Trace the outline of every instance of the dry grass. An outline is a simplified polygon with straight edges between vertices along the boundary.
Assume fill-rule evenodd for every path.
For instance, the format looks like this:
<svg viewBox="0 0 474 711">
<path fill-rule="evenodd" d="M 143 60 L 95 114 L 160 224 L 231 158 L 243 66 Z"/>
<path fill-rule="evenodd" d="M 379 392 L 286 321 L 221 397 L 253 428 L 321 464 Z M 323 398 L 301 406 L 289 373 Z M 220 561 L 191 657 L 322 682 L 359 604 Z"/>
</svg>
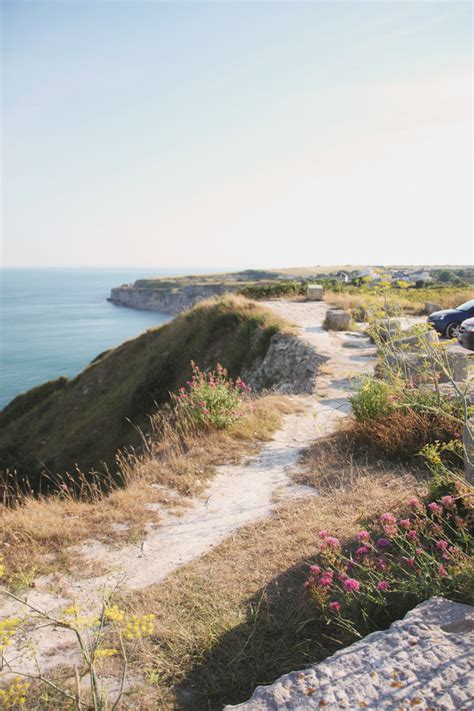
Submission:
<svg viewBox="0 0 474 711">
<path fill-rule="evenodd" d="M 331 306 L 350 311 L 355 315 L 359 309 L 365 309 L 374 312 L 378 312 L 388 303 L 394 310 L 415 315 L 423 315 L 425 302 L 439 303 L 442 308 L 453 308 L 473 297 L 473 289 L 465 287 L 446 287 L 444 288 L 437 288 L 405 290 L 390 289 L 381 293 L 359 290 L 340 292 L 325 291 L 325 299 Z"/>
<path fill-rule="evenodd" d="M 407 471 L 376 466 L 338 465 L 334 462 L 333 475 L 326 477 L 320 496 L 285 504 L 269 519 L 242 529 L 209 554 L 175 572 L 162 584 L 125 598 L 125 604 L 140 612 L 154 612 L 158 617 L 156 636 L 141 645 L 130 670 L 141 676 L 140 709 L 144 711 L 160 708 L 186 709 L 192 711 L 222 708 L 222 704 L 242 701 L 250 695 L 257 684 L 269 683 L 282 674 L 324 658 L 347 640 L 333 640 L 304 595 L 302 586 L 307 570 L 307 562 L 315 557 L 318 529 L 328 529 L 344 541 L 349 540 L 366 520 L 388 509 L 398 511 L 410 495 L 422 493 L 423 485 Z M 137 701 L 132 698 L 127 708 L 135 709 Z"/>
<path fill-rule="evenodd" d="M 181 495 L 196 495 L 201 493 L 218 464 L 238 462 L 244 455 L 252 453 L 280 427 L 282 416 L 298 408 L 291 398 L 272 395 L 255 400 L 255 410 L 226 430 L 192 434 L 179 438 L 170 426 L 166 428 L 161 437 L 148 440 L 148 450 L 145 454 L 122 458 L 121 465 L 125 486 L 103 496 L 97 490 L 95 499 L 90 501 L 77 500 L 65 493 L 42 498 L 27 496 L 14 508 L 2 507 L 0 519 L 2 550 L 10 576 L 9 583 L 15 587 L 27 586 L 37 575 L 59 570 L 78 571 L 84 563 L 77 555 L 70 555 L 67 548 L 89 539 L 110 543 L 132 541 L 143 535 L 146 523 L 159 520 L 159 515 L 150 511 L 145 504 L 156 503 L 177 505 L 172 490 Z"/>
</svg>

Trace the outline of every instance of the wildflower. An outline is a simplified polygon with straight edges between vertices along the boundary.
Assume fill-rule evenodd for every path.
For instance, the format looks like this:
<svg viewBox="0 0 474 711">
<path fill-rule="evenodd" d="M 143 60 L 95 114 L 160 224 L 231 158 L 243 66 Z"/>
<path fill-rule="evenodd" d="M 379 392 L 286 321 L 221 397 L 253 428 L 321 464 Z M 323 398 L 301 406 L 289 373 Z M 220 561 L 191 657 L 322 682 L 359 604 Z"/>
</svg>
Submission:
<svg viewBox="0 0 474 711">
<path fill-rule="evenodd" d="M 370 553 L 370 548 L 366 546 L 361 546 L 356 550 L 355 554 L 356 558 L 360 558 Z"/>
<path fill-rule="evenodd" d="M 389 590 L 390 588 L 390 582 L 385 580 L 381 580 L 377 585 L 377 589 L 380 591 L 385 592 Z"/>
<path fill-rule="evenodd" d="M 330 534 L 325 530 L 320 530 L 318 534 L 321 539 L 323 539 Z"/>
<path fill-rule="evenodd" d="M 391 542 L 385 538 L 379 538 L 377 541 L 377 547 L 382 548 L 391 547 Z"/>
<path fill-rule="evenodd" d="M 438 514 L 442 513 L 442 506 L 435 502 L 431 502 L 428 506 L 429 511 L 434 514 Z"/>
<path fill-rule="evenodd" d="M 436 544 L 436 548 L 441 551 L 443 551 L 447 549 L 449 545 L 447 541 L 443 540 L 439 540 Z"/>
<path fill-rule="evenodd" d="M 413 509 L 419 509 L 421 508 L 421 504 L 418 498 L 414 497 L 408 501 L 408 505 Z"/>
<path fill-rule="evenodd" d="M 408 531 L 407 536 L 410 540 L 415 541 L 418 539 L 418 533 L 416 530 L 412 529 Z"/>
<path fill-rule="evenodd" d="M 455 505 L 455 501 L 453 496 L 448 495 L 441 497 L 441 502 L 444 507 L 449 508 L 453 507 Z"/>
<path fill-rule="evenodd" d="M 10 644 L 11 640 L 15 633 L 20 623 L 20 618 L 8 618 L 0 621 L 0 658 L 2 654 L 4 649 L 4 648 Z"/>
<path fill-rule="evenodd" d="M 448 576 L 448 574 L 446 569 L 442 563 L 439 567 L 438 572 L 440 576 L 440 577 L 444 577 Z"/>
<path fill-rule="evenodd" d="M 328 547 L 336 549 L 340 549 L 340 541 L 336 537 L 330 536 L 325 536 L 327 537 L 323 538 L 322 545 L 324 547 Z"/>
<path fill-rule="evenodd" d="M 336 612 L 339 612 L 341 607 L 340 603 L 336 601 L 332 601 L 329 603 L 329 607 L 332 611 Z"/>
<path fill-rule="evenodd" d="M 319 575 L 320 571 L 321 573 L 321 568 L 317 565 L 313 565 L 311 566 L 310 567 L 310 572 L 314 575 Z"/>
<path fill-rule="evenodd" d="M 382 524 L 392 524 L 396 523 L 396 519 L 394 515 L 390 513 L 385 513 L 380 516 L 380 520 Z"/>
<path fill-rule="evenodd" d="M 408 558 L 407 557 L 406 562 L 409 567 L 414 567 L 415 565 L 415 559 L 413 558 Z"/>
<path fill-rule="evenodd" d="M 114 622 L 121 623 L 125 617 L 125 613 L 116 605 L 111 605 L 106 607 L 104 614 L 105 619 Z"/>
<path fill-rule="evenodd" d="M 344 590 L 347 592 L 358 592 L 360 589 L 360 584 L 357 580 L 352 578 L 348 578 L 343 584 Z"/>
<path fill-rule="evenodd" d="M 329 587 L 332 585 L 333 579 L 333 575 L 332 571 L 325 571 L 319 580 L 319 585 L 322 587 Z"/>
<path fill-rule="evenodd" d="M 0 704 L 4 709 L 20 706 L 24 706 L 30 685 L 30 683 L 19 678 L 20 677 L 15 677 L 7 687 L 0 689 Z"/>
<path fill-rule="evenodd" d="M 138 639 L 153 633 L 154 629 L 154 622 L 155 616 L 152 614 L 142 615 L 144 616 L 131 615 L 125 624 L 123 632 L 123 637 L 128 640 Z"/>
<path fill-rule="evenodd" d="M 311 576 L 305 581 L 304 585 L 305 589 L 309 590 L 310 589 L 314 586 L 315 582 L 315 578 L 312 576 Z"/>
<path fill-rule="evenodd" d="M 362 530 L 358 532 L 356 537 L 359 542 L 368 541 L 370 538 L 370 534 L 369 532 L 365 530 Z"/>
<path fill-rule="evenodd" d="M 383 571 L 386 570 L 387 566 L 387 562 L 383 558 L 379 558 L 377 562 L 377 565 L 379 569 Z"/>
<path fill-rule="evenodd" d="M 402 528 L 406 529 L 410 528 L 411 524 L 411 523 L 410 519 L 401 519 L 399 520 L 399 524 Z"/>
</svg>

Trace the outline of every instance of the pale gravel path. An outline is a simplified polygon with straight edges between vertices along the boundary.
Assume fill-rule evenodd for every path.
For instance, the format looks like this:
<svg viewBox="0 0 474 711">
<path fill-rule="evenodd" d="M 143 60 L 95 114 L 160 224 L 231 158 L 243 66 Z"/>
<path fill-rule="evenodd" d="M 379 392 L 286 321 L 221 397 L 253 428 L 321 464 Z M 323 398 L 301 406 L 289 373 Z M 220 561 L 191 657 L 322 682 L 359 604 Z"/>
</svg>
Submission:
<svg viewBox="0 0 474 711">
<path fill-rule="evenodd" d="M 296 468 L 303 449 L 312 441 L 333 431 L 339 420 L 349 411 L 348 396 L 354 378 L 372 370 L 374 350 L 367 338 L 358 334 L 324 332 L 321 327 L 327 307 L 324 303 L 277 301 L 265 304 L 298 328 L 298 334 L 328 359 L 316 381 L 316 392 L 311 395 L 293 396 L 304 408 L 303 412 L 287 416 L 282 427 L 257 455 L 247 458 L 241 464 L 219 467 L 204 497 L 193 501 L 180 515 L 164 511 L 161 525 L 150 524 L 146 538 L 141 544 L 112 548 L 95 541 L 77 548 L 81 555 L 98 564 L 106 563 L 111 573 L 79 580 L 66 576 L 39 579 L 28 597 L 31 603 L 49 610 L 62 609 L 72 598 L 89 610 L 97 609 L 104 587 L 111 587 L 121 579 L 121 590 L 137 590 L 161 582 L 171 572 L 209 551 L 242 526 L 269 515 L 275 506 L 275 501 L 292 497 L 314 495 L 314 490 L 294 484 L 290 472 Z M 51 668 L 72 658 L 67 633 L 43 630 L 35 634 L 42 668 Z M 14 605 L 9 605 L 0 610 L 1 617 L 14 613 Z M 22 665 L 23 669 L 30 665 L 25 661 Z"/>
</svg>

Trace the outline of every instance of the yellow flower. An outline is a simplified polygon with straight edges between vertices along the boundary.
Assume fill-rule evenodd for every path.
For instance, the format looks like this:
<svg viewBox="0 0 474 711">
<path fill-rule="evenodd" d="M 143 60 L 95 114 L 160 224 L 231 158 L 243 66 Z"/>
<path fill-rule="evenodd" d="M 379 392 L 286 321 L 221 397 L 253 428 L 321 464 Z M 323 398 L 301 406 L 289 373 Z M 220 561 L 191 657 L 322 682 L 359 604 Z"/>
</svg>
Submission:
<svg viewBox="0 0 474 711">
<path fill-rule="evenodd" d="M 4 648 L 9 645 L 14 634 L 20 622 L 20 618 L 7 618 L 7 619 L 0 621 L 0 654 L 2 653 Z"/>
<path fill-rule="evenodd" d="M 104 612 L 104 616 L 107 620 L 119 623 L 123 621 L 125 616 L 124 612 L 116 605 L 107 606 Z"/>
<path fill-rule="evenodd" d="M 0 703 L 2 708 L 9 709 L 17 706 L 21 706 L 25 704 L 28 691 L 30 684 L 26 681 L 23 680 L 16 676 L 11 683 L 4 688 L 0 689 Z"/>
<path fill-rule="evenodd" d="M 3 560 L 3 556 L 0 556 L 0 577 L 3 577 L 5 573 L 5 569 Z"/>
<path fill-rule="evenodd" d="M 110 648 L 104 648 L 102 649 L 98 649 L 95 654 L 95 658 L 104 658 L 116 655 L 118 653 L 116 649 Z"/>
<path fill-rule="evenodd" d="M 123 637 L 128 640 L 138 639 L 153 634 L 155 615 L 151 614 L 141 616 L 133 615 L 132 614 L 126 622 L 123 629 Z"/>
</svg>

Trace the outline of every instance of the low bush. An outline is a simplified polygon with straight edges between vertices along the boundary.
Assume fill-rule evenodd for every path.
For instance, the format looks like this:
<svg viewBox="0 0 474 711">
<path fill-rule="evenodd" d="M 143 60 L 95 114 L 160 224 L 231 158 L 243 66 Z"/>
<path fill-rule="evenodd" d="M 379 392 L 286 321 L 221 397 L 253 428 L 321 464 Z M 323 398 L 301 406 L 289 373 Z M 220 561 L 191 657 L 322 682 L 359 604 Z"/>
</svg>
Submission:
<svg viewBox="0 0 474 711">
<path fill-rule="evenodd" d="M 360 636 L 370 631 L 385 627 L 392 621 L 400 618 L 415 605 L 436 594 L 471 603 L 474 597 L 473 533 L 466 485 L 459 484 L 453 495 L 445 495 L 439 500 L 424 504 L 417 497 L 409 500 L 409 513 L 400 518 L 389 512 L 383 514 L 366 530 L 361 530 L 347 547 L 343 547 L 338 539 L 325 531 L 320 531 L 320 564 L 310 565 L 310 574 L 305 585 L 315 603 L 328 623 Z"/>
<path fill-rule="evenodd" d="M 373 378 L 367 378 L 358 391 L 349 398 L 355 418 L 360 422 L 364 422 L 371 419 L 377 419 L 386 415 L 393 411 L 393 405 L 391 393 L 389 385 L 384 381 Z"/>
<path fill-rule="evenodd" d="M 208 429 L 212 428 L 221 429 L 227 427 L 248 412 L 248 399 L 252 389 L 239 378 L 234 381 L 219 363 L 214 370 L 205 373 L 194 363 L 192 363 L 192 378 L 187 382 L 186 387 L 181 387 L 178 394 L 172 396 L 178 423 L 182 424 L 187 428 Z"/>
</svg>

